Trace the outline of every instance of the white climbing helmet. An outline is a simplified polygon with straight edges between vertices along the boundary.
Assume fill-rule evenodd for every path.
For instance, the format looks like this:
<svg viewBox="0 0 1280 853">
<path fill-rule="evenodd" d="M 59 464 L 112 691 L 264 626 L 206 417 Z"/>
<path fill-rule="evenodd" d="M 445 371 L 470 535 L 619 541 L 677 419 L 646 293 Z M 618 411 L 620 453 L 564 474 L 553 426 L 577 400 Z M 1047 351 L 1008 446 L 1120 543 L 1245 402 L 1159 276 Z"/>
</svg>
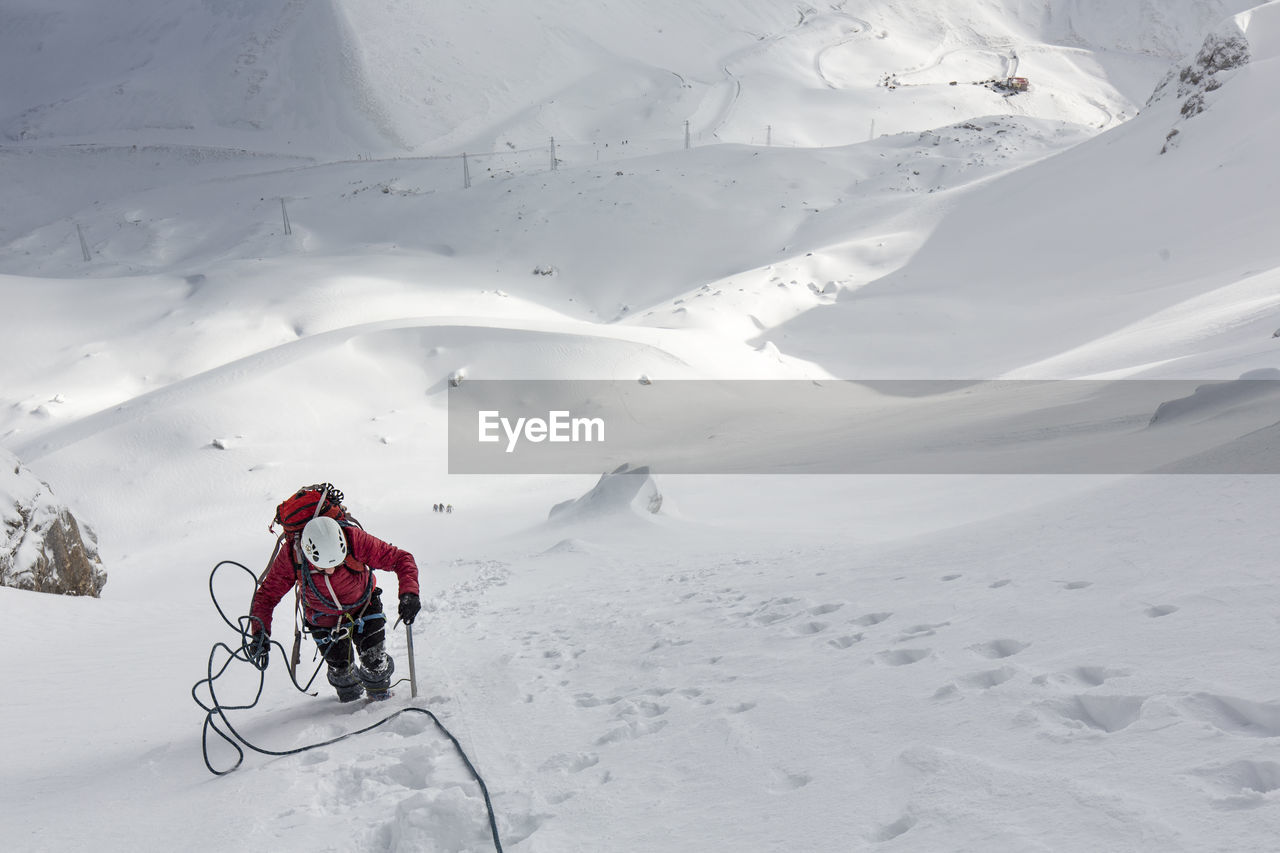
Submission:
<svg viewBox="0 0 1280 853">
<path fill-rule="evenodd" d="M 299 541 L 303 554 L 309 563 L 319 569 L 331 569 L 343 563 L 347 554 L 347 540 L 340 524 L 334 519 L 324 516 L 320 516 L 312 519 L 304 526 Z"/>
</svg>

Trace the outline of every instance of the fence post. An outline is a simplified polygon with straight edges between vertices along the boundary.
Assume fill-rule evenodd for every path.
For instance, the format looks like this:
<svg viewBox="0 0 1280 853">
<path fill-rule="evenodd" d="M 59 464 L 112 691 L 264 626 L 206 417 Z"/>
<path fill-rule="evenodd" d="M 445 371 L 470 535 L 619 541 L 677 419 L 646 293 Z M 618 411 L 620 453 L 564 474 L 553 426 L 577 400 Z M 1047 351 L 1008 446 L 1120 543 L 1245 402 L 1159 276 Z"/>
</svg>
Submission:
<svg viewBox="0 0 1280 853">
<path fill-rule="evenodd" d="M 771 147 L 771 138 L 772 126 L 767 124 L 766 129 L 766 147 Z"/>
<path fill-rule="evenodd" d="M 558 167 L 556 152 L 556 147 L 554 137 L 550 137 L 550 165 L 551 171 L 556 171 Z"/>
<path fill-rule="evenodd" d="M 82 252 L 83 259 L 86 263 L 91 261 L 91 254 L 81 227 L 77 222 L 76 227 Z"/>
<path fill-rule="evenodd" d="M 291 235 L 292 232 L 290 220 L 288 215 L 285 200 L 281 196 L 280 201 L 282 212 L 284 235 Z"/>
<path fill-rule="evenodd" d="M 462 154 L 462 158 L 464 177 L 464 188 L 469 188 L 471 185 L 471 181 L 469 171 L 469 166 L 467 154 L 465 152 Z"/>
<path fill-rule="evenodd" d="M 684 147 L 687 151 L 691 147 L 689 121 L 685 119 L 684 126 Z"/>
</svg>

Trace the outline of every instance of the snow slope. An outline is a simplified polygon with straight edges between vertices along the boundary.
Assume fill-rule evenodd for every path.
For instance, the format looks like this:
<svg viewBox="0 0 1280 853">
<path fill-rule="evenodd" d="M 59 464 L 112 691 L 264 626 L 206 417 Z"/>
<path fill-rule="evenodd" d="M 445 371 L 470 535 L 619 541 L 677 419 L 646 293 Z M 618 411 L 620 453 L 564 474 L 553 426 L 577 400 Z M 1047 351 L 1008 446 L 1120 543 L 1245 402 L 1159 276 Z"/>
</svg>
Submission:
<svg viewBox="0 0 1280 853">
<path fill-rule="evenodd" d="M 559 136 L 579 141 L 674 139 L 686 119 L 704 141 L 759 141 L 770 122 L 787 143 L 834 145 L 864 139 L 873 118 L 883 133 L 937 127 L 953 117 L 1003 111 L 1005 99 L 987 89 L 953 92 L 945 84 L 987 79 L 1015 70 L 1039 80 L 1046 96 L 1014 107 L 1041 116 L 1110 126 L 1141 104 L 1168 61 L 1195 49 L 1208 26 L 1248 3 L 1144 0 L 1117 10 L 1097 0 L 957 4 L 910 1 L 844 2 L 824 8 L 747 0 L 716 4 L 545 2 L 535 8 L 509 0 L 491 0 L 425 11 L 408 3 L 272 1 L 258 4 L 134 3 L 120 8 L 58 0 L 33 6 L 15 3 L 3 42 L 7 77 L 21 84 L 6 92 L 0 124 L 9 140 L 106 142 L 142 130 L 150 140 L 325 154 L 456 153 Z M 893 77 L 911 94 L 900 97 L 879 84 Z"/>
<path fill-rule="evenodd" d="M 1090 375 L 1119 356 L 1132 368 L 1158 365 L 1163 376 L 1238 376 L 1238 368 L 1269 365 L 1269 315 L 1274 316 L 1275 271 L 1280 262 L 1263 216 L 1280 178 L 1269 142 L 1280 128 L 1267 105 L 1276 72 L 1269 31 L 1275 11 L 1269 6 L 1234 20 L 1230 27 L 1247 38 L 1254 55 L 1247 65 L 1224 76 L 1204 112 L 1183 121 L 1181 100 L 1168 90 L 1128 125 L 981 189 L 965 206 L 966 215 L 945 220 L 905 267 L 872 283 L 831 310 L 805 315 L 788 332 L 808 345 L 833 341 L 812 326 L 839 327 L 846 335 L 833 350 L 798 351 L 840 376 L 858 372 L 887 376 L 927 375 L 932 365 L 943 363 L 953 375 L 1067 377 Z M 1200 337 L 1203 350 L 1233 349 L 1225 364 L 1216 355 L 1187 353 L 1180 341 L 1187 335 Z M 1188 319 L 1181 335 L 1165 337 L 1180 316 Z M 1178 145 L 1161 152 L 1173 129 L 1178 129 Z M 1056 323 L 1041 321 L 1046 305 L 1052 305 Z M 895 294 L 891 304 L 879 299 L 881 293 Z"/>
<path fill-rule="evenodd" d="M 1235 378 L 1275 368 L 1277 262 L 1269 232 L 1277 171 L 1270 154 L 1280 4 L 1195 1 L 850 2 L 819 8 L 771 3 L 482 2 L 428 11 L 404 2 L 89 3 L 5 3 L 0 38 L 0 296 L 0 441 L 96 530 L 109 581 L 98 601 L 0 590 L 8 649 L 0 726 L 13 733 L 0 760 L 0 834 L 17 850 L 491 850 L 480 793 L 446 739 L 420 714 L 320 749 L 275 758 L 252 753 L 226 778 L 206 772 L 192 696 L 214 642 L 237 642 L 209 601 L 210 569 L 226 558 L 260 571 L 274 542 L 265 529 L 276 503 L 305 482 L 334 481 L 368 529 L 418 555 L 425 608 L 414 629 L 421 696 L 355 709 L 293 691 L 276 654 L 259 705 L 230 715 L 251 742 L 279 752 L 335 738 L 410 705 L 432 709 L 460 740 L 490 787 L 505 848 L 515 851 L 852 850 L 1270 850 L 1278 827 L 1280 711 L 1271 682 L 1275 478 L 1260 474 L 1111 476 L 680 476 L 654 469 L 640 492 L 596 488 L 597 476 L 463 476 L 447 470 L 447 387 L 475 379 Z M 1230 399 L 1162 411 L 1222 429 L 1221 444 L 1172 461 L 1170 470 L 1271 470 L 1275 427 L 1256 428 L 1266 394 L 1243 417 Z M 1249 63 L 1213 74 L 1195 115 L 1180 77 L 1210 35 L 1247 42 Z M 232 616 L 248 608 L 250 579 L 221 569 L 212 586 Z M 241 665 L 217 685 L 229 702 L 253 697 L 256 673 Z M 1016 71 L 1032 79 L 1031 91 L 1008 98 L 978 83 Z M 229 767 L 233 750 L 215 741 L 210 760 Z M 759 461 L 787 453 L 760 436 Z M 406 674 L 403 628 L 389 644 Z M 275 639 L 290 643 L 283 603 Z"/>
</svg>

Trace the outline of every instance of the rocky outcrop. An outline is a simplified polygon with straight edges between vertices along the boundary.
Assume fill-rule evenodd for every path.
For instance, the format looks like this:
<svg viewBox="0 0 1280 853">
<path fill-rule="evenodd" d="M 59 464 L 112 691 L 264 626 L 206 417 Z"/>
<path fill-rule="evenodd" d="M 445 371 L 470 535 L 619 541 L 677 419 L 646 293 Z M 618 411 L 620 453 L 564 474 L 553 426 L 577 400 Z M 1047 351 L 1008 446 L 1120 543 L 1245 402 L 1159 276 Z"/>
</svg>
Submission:
<svg viewBox="0 0 1280 853">
<path fill-rule="evenodd" d="M 1207 37 L 1200 50 L 1190 63 L 1170 73 L 1152 95 L 1150 104 L 1171 96 L 1178 100 L 1180 116 L 1179 124 L 1204 112 L 1208 105 L 1208 95 L 1220 88 L 1237 70 L 1250 62 L 1251 55 L 1249 42 L 1235 18 L 1226 25 Z M 1175 125 L 1168 134 L 1161 152 L 1166 153 L 1176 145 L 1182 129 Z"/>
<path fill-rule="evenodd" d="M 71 595 L 98 596 L 106 582 L 106 571 L 102 568 L 94 533 L 77 520 L 67 508 L 56 501 L 51 489 L 9 454 L 0 451 L 0 520 L 0 585 L 35 591 Z"/>
</svg>

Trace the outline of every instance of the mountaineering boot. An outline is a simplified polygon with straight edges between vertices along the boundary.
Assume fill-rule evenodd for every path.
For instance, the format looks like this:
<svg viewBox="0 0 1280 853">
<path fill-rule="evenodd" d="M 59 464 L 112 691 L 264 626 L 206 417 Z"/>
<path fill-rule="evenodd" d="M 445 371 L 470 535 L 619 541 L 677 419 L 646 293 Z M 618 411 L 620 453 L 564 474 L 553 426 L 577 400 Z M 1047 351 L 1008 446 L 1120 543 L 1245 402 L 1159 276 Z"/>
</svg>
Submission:
<svg viewBox="0 0 1280 853">
<path fill-rule="evenodd" d="M 370 699 L 378 700 L 388 698 L 392 675 L 395 667 L 393 659 L 385 653 L 381 644 L 360 653 L 361 665 L 358 669 L 359 677 L 363 683 L 364 689 Z"/>
<path fill-rule="evenodd" d="M 335 687 L 340 702 L 350 702 L 359 699 L 364 689 L 360 673 L 354 664 L 349 664 L 342 668 L 329 667 L 327 675 L 330 684 Z"/>
</svg>

